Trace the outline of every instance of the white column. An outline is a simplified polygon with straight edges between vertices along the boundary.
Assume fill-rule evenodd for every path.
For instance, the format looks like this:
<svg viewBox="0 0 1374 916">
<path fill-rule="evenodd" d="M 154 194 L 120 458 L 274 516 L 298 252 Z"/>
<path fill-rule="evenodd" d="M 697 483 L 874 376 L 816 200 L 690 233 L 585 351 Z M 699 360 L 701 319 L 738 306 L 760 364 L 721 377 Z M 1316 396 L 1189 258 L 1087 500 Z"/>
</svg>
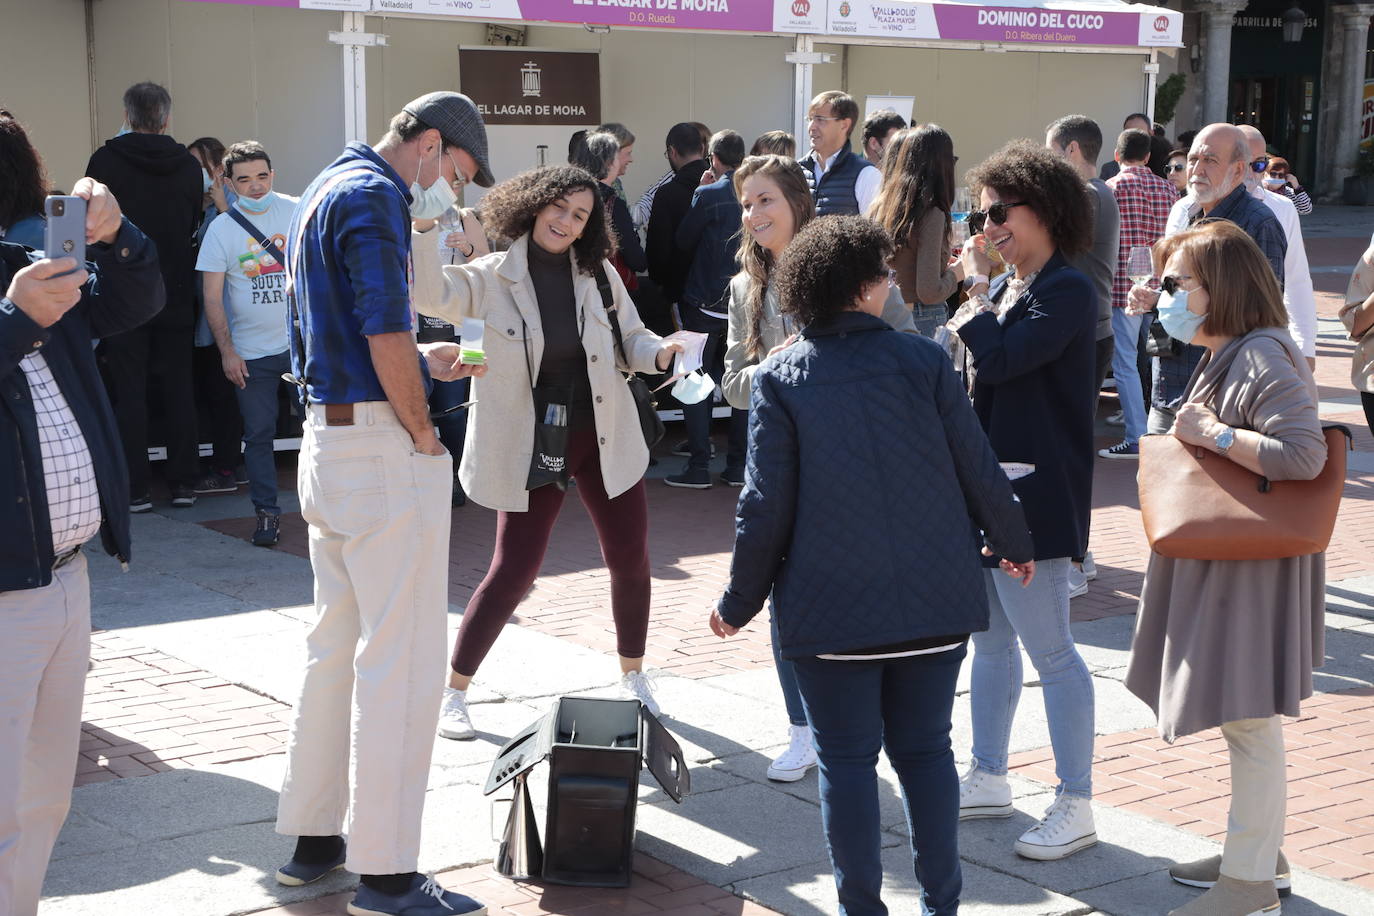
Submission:
<svg viewBox="0 0 1374 916">
<path fill-rule="evenodd" d="M 1247 0 L 1209 0 L 1197 6 L 1202 15 L 1202 31 L 1205 36 L 1202 120 L 1199 128 L 1212 123 L 1229 122 L 1229 103 L 1231 32 L 1235 15 L 1247 5 Z"/>
<path fill-rule="evenodd" d="M 807 139 L 807 112 L 813 93 L 813 66 L 818 56 L 814 50 L 814 38 L 808 34 L 798 34 L 796 38 L 795 51 L 787 55 L 787 60 L 794 64 L 794 134 L 797 145 L 797 153 L 799 157 L 805 154 Z"/>
<path fill-rule="evenodd" d="M 1339 24 L 1342 50 L 1340 83 L 1337 88 L 1339 104 L 1336 110 L 1334 153 L 1332 157 L 1334 185 L 1337 189 L 1344 178 L 1354 174 L 1355 164 L 1359 148 L 1368 36 L 1374 4 L 1352 4 L 1330 6 L 1331 13 Z"/>
<path fill-rule="evenodd" d="M 1146 113 L 1152 124 L 1155 120 L 1155 99 L 1158 83 L 1158 76 L 1160 68 L 1158 61 L 1158 49 L 1151 49 L 1149 61 L 1143 67 L 1143 72 L 1145 76 L 1145 95 L 1144 104 L 1141 110 Z"/>
<path fill-rule="evenodd" d="M 341 46 L 343 57 L 344 142 L 366 141 L 366 91 L 365 48 L 387 44 L 387 35 L 365 32 L 365 14 L 360 12 L 344 12 L 342 16 L 343 31 L 329 33 L 329 40 Z"/>
</svg>

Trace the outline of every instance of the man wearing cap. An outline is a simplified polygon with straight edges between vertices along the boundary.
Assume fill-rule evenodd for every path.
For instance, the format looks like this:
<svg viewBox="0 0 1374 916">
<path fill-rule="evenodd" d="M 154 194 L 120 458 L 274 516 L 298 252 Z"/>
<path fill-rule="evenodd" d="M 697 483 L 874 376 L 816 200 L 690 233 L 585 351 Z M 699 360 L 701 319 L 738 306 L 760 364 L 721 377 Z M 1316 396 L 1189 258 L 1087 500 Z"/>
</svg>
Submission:
<svg viewBox="0 0 1374 916">
<path fill-rule="evenodd" d="M 432 92 L 407 104 L 375 148 L 354 142 L 310 184 L 300 200 L 288 236 L 288 325 L 292 370 L 303 390 L 306 418 L 298 471 L 301 512 L 308 525 L 317 618 L 307 638 L 307 665 L 290 739 L 276 830 L 299 839 L 291 860 L 276 873 L 280 884 L 307 884 L 342 866 L 362 876 L 348 912 L 373 916 L 477 916 L 486 907 L 416 872 L 422 815 L 440 702 L 446 638 L 451 459 L 437 437 L 426 403 L 430 379 L 451 380 L 484 372 L 458 363 L 457 343 L 418 344 L 410 290 L 410 220 L 436 218 L 452 205 L 464 183 L 493 184 L 484 124 L 470 99 L 454 92 Z"/>
</svg>

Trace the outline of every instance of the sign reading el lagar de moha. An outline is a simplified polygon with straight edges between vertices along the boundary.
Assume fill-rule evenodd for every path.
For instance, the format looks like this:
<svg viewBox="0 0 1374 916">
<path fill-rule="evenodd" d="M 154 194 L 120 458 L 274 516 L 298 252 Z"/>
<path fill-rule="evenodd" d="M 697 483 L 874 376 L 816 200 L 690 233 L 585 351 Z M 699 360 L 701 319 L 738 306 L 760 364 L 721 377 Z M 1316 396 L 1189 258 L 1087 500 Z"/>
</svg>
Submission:
<svg viewBox="0 0 1374 916">
<path fill-rule="evenodd" d="M 487 125 L 584 125 L 601 123 L 599 67 L 599 54 L 594 52 L 535 51 L 518 48 L 478 49 L 465 47 L 459 50 L 460 90 L 473 100 Z"/>
</svg>

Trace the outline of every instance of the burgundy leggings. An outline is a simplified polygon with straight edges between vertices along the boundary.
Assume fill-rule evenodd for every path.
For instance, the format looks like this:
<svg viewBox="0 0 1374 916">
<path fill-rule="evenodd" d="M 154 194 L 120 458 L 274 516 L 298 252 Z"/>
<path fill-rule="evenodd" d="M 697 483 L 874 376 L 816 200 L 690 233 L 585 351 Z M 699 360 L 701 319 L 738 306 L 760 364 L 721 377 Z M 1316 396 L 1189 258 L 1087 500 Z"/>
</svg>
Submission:
<svg viewBox="0 0 1374 916">
<path fill-rule="evenodd" d="M 604 487 L 594 426 L 570 429 L 568 448 L 568 469 L 596 529 L 603 559 L 610 573 L 612 612 L 616 629 L 618 654 L 631 659 L 644 656 L 650 608 L 650 581 L 647 542 L 648 515 L 644 481 L 617 497 L 609 499 Z M 517 606 L 533 584 L 544 558 L 551 532 L 566 494 L 550 484 L 530 492 L 527 512 L 499 512 L 494 555 L 488 572 L 468 603 L 454 647 L 451 665 L 454 671 L 464 676 L 473 676 Z"/>
</svg>

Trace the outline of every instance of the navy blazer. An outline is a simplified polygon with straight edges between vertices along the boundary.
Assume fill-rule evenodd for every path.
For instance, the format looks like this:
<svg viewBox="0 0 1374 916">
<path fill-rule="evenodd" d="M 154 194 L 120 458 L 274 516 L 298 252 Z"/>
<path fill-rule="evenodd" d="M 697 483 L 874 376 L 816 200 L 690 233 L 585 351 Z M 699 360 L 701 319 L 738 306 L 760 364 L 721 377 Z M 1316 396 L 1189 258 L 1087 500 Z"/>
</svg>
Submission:
<svg viewBox="0 0 1374 916">
<path fill-rule="evenodd" d="M 974 362 L 973 406 L 1000 461 L 1034 464 L 1034 472 L 1013 482 L 1031 528 L 1037 560 L 1081 556 L 1086 549 L 1090 518 L 1094 451 L 1093 424 L 1098 395 L 1095 386 L 1096 293 L 1091 280 L 1056 251 L 1001 323 L 993 312 L 977 315 L 958 330 Z M 1008 272 L 994 282 L 988 296 L 996 301 L 1012 274 Z"/>
<path fill-rule="evenodd" d="M 736 537 L 729 583 L 718 609 L 725 622 L 741 627 L 757 614 L 772 592 L 782 655 L 792 657 L 857 650 L 987 629 L 988 610 L 977 528 L 997 555 L 1024 563 L 1033 551 L 1023 514 L 944 351 L 929 339 L 895 331 L 878 317 L 847 311 L 829 321 L 808 326 L 797 342 L 761 363 L 753 379 L 746 479 L 737 510 Z"/>
<path fill-rule="evenodd" d="M 682 301 L 692 306 L 726 312 L 724 300 L 731 279 L 737 271 L 736 256 L 740 240 L 742 209 L 733 191 L 733 169 L 715 182 L 695 189 L 689 210 L 677 228 L 676 243 L 681 250 L 694 252 L 683 290 Z"/>
</svg>

